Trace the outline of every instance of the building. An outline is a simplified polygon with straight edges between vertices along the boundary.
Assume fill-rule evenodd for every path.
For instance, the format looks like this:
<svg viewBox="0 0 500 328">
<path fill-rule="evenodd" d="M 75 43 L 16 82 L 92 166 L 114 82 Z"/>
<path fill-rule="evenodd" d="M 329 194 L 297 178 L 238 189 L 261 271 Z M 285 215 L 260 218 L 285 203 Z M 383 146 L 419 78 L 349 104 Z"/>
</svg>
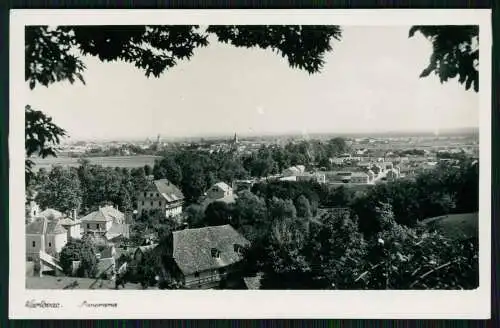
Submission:
<svg viewBox="0 0 500 328">
<path fill-rule="evenodd" d="M 54 209 L 48 208 L 38 213 L 37 216 L 42 217 L 44 217 L 50 220 L 54 220 L 63 218 L 64 214 L 59 211 L 58 211 Z"/>
<path fill-rule="evenodd" d="M 367 173 L 361 172 L 352 172 L 350 182 L 353 183 L 366 184 L 370 183 L 370 177 Z"/>
<path fill-rule="evenodd" d="M 174 274 L 183 285 L 189 289 L 203 289 L 218 288 L 221 284 L 231 284 L 233 275 L 237 277 L 238 264 L 242 259 L 242 253 L 243 248 L 249 245 L 249 241 L 242 236 L 231 225 L 224 225 L 220 226 L 213 226 L 195 229 L 186 229 L 173 232 L 173 242 L 172 257 L 175 264 L 173 270 Z"/>
<path fill-rule="evenodd" d="M 400 176 L 399 170 L 395 168 L 394 169 L 388 170 L 386 174 L 386 177 L 387 181 L 392 181 L 397 180 Z"/>
<path fill-rule="evenodd" d="M 26 222 L 29 223 L 33 222 L 33 220 L 37 217 L 39 212 L 40 212 L 40 209 L 37 203 L 33 200 L 30 200 L 26 202 L 26 208 L 25 206 L 26 212 Z"/>
<path fill-rule="evenodd" d="M 202 205 L 205 209 L 210 203 L 217 202 L 222 202 L 227 204 L 231 204 L 235 202 L 238 197 L 234 194 L 233 190 L 230 186 L 223 182 L 219 182 L 215 184 L 208 190 L 207 195 L 201 202 Z"/>
<path fill-rule="evenodd" d="M 106 233 L 105 236 L 108 240 L 114 242 L 119 243 L 128 240 L 130 237 L 130 225 L 128 224 L 121 224 L 113 223 Z"/>
<path fill-rule="evenodd" d="M 228 196 L 232 196 L 233 194 L 233 188 L 232 188 L 227 184 L 223 182 L 219 182 L 215 184 L 208 190 L 207 195 L 207 197 L 214 200 L 220 199 Z"/>
<path fill-rule="evenodd" d="M 316 172 L 316 173 L 309 174 L 311 173 L 305 173 L 296 177 L 296 180 L 300 182 L 301 181 L 309 181 L 316 182 L 322 184 L 326 183 L 326 181 L 325 174 L 323 173 Z"/>
<path fill-rule="evenodd" d="M 383 162 L 380 164 L 382 169 L 384 172 L 390 170 L 391 170 L 395 167 L 394 166 L 392 162 Z"/>
<path fill-rule="evenodd" d="M 40 252 L 45 253 L 56 258 L 58 256 L 62 249 L 68 242 L 68 236 L 67 231 L 58 220 L 50 220 L 45 217 L 37 218 L 31 223 L 26 226 L 26 257 L 28 261 L 32 261 L 40 257 L 39 256 Z"/>
<path fill-rule="evenodd" d="M 111 206 L 107 206 L 101 207 L 98 210 L 91 213 L 80 219 L 83 225 L 84 233 L 97 233 L 103 235 L 109 231 L 113 224 L 123 224 L 124 220 L 124 214 L 119 211 Z"/>
<path fill-rule="evenodd" d="M 161 179 L 159 180 L 151 181 L 144 191 L 140 192 L 137 198 L 137 213 L 140 215 L 156 210 L 160 210 L 164 212 L 166 217 L 173 217 L 182 213 L 182 208 L 184 199 L 184 195 L 179 188 L 166 179 Z"/>
<path fill-rule="evenodd" d="M 67 236 L 68 240 L 73 239 L 80 239 L 82 235 L 81 226 L 81 221 L 75 218 L 74 219 L 68 218 L 63 218 L 59 220 L 59 223 L 65 228 L 67 232 Z"/>
<path fill-rule="evenodd" d="M 254 180 L 236 180 L 234 181 L 233 182 L 233 192 L 239 192 L 245 190 L 251 190 L 251 189 L 255 182 Z"/>
<path fill-rule="evenodd" d="M 326 183 L 337 184 L 343 183 L 346 184 L 368 184 L 373 182 L 373 178 L 370 176 L 374 176 L 373 172 L 370 174 L 363 172 L 353 171 L 355 172 L 347 171 L 327 171 L 329 172 L 324 172 L 325 176 Z"/>
<path fill-rule="evenodd" d="M 295 176 L 302 174 L 304 174 L 305 170 L 305 166 L 303 165 L 296 165 L 283 170 L 282 174 L 284 177 Z"/>
</svg>

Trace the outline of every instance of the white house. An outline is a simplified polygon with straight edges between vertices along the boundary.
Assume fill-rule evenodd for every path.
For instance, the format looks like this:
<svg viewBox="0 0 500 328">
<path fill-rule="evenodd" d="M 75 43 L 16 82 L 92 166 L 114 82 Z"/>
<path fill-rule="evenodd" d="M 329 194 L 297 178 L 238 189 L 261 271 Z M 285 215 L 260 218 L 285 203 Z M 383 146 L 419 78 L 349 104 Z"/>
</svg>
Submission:
<svg viewBox="0 0 500 328">
<path fill-rule="evenodd" d="M 166 217 L 173 217 L 182 213 L 182 208 L 184 200 L 184 196 L 179 188 L 166 179 L 161 179 L 159 180 L 151 181 L 145 189 L 138 194 L 137 201 L 137 211 L 138 215 L 142 215 L 143 213 L 147 213 L 154 210 L 160 210 L 164 211 Z"/>
<path fill-rule="evenodd" d="M 63 218 L 59 220 L 59 222 L 63 228 L 64 227 L 67 231 L 67 236 L 68 240 L 71 239 L 80 239 L 82 235 L 81 228 L 81 221 L 75 218 L 74 219 L 68 218 Z"/>
<path fill-rule="evenodd" d="M 283 176 L 287 177 L 292 176 L 296 176 L 304 173 L 305 171 L 305 166 L 303 165 L 296 165 L 298 166 L 293 166 L 283 170 Z"/>
<path fill-rule="evenodd" d="M 208 190 L 207 195 L 209 198 L 214 200 L 223 198 L 228 196 L 232 196 L 233 194 L 233 190 L 229 185 L 224 182 L 219 182 L 215 184 Z"/>
<path fill-rule="evenodd" d="M 352 172 L 350 182 L 353 183 L 366 184 L 370 183 L 370 177 L 367 173 L 361 172 Z"/>
<path fill-rule="evenodd" d="M 124 214 L 119 211 L 111 206 L 104 206 L 106 207 L 101 207 L 97 210 L 81 218 L 82 226 L 83 224 L 84 233 L 97 233 L 103 235 L 108 231 L 109 231 L 113 223 L 118 224 L 123 224 L 125 218 Z"/>
<path fill-rule="evenodd" d="M 67 230 L 60 224 L 59 220 L 50 220 L 44 217 L 37 218 L 31 223 L 26 226 L 26 258 L 31 261 L 37 259 L 41 251 L 55 257 L 60 253 L 63 247 L 67 244 L 68 240 Z"/>
</svg>

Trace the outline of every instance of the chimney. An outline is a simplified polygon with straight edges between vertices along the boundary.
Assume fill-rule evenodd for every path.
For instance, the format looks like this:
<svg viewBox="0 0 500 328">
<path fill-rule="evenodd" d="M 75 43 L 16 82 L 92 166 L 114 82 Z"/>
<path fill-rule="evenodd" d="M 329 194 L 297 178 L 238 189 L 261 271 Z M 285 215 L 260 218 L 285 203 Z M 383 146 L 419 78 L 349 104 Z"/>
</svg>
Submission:
<svg viewBox="0 0 500 328">
<path fill-rule="evenodd" d="M 76 221 L 77 219 L 77 213 L 76 209 L 73 209 L 73 214 L 72 212 L 73 216 L 72 214 L 73 217 L 73 220 Z"/>
</svg>

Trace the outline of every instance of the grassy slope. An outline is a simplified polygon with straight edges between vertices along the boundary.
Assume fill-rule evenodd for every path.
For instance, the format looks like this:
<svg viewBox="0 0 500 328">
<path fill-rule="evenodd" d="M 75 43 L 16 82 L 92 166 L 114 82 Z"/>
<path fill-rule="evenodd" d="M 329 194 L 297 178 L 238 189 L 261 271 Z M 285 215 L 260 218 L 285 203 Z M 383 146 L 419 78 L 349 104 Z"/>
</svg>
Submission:
<svg viewBox="0 0 500 328">
<path fill-rule="evenodd" d="M 436 229 L 445 235 L 451 238 L 462 239 L 466 239 L 476 237 L 478 237 L 478 231 L 479 226 L 478 217 L 478 213 L 454 214 L 431 218 L 425 220 L 422 222 L 432 229 Z"/>
</svg>

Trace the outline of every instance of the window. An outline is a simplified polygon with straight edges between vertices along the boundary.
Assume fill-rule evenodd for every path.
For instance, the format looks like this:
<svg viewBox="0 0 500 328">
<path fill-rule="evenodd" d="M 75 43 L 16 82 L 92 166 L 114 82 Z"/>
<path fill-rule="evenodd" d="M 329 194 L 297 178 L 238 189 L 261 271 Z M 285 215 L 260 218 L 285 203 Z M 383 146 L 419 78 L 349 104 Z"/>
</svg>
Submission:
<svg viewBox="0 0 500 328">
<path fill-rule="evenodd" d="M 152 202 L 151 200 L 151 206 L 155 205 L 154 204 L 153 200 Z"/>
<path fill-rule="evenodd" d="M 144 197 L 147 197 L 147 193 L 145 191 L 144 193 Z"/>
<path fill-rule="evenodd" d="M 96 228 L 99 229 L 99 224 L 96 224 Z"/>
<path fill-rule="evenodd" d="M 195 272 L 194 276 L 196 277 L 194 278 L 199 278 L 199 272 Z"/>
<path fill-rule="evenodd" d="M 35 241 L 32 241 L 32 247 L 35 247 L 36 245 Z"/>
<path fill-rule="evenodd" d="M 50 241 L 48 244 L 49 248 L 50 247 L 52 246 Z"/>
<path fill-rule="evenodd" d="M 219 258 L 220 256 L 220 251 L 217 249 L 216 248 L 212 248 L 211 251 L 211 256 L 215 258 Z"/>
<path fill-rule="evenodd" d="M 87 224 L 87 229 L 90 229 L 90 224 Z"/>
<path fill-rule="evenodd" d="M 239 244 L 234 244 L 234 252 L 240 255 L 241 255 L 241 254 L 243 250 L 243 246 Z"/>
<path fill-rule="evenodd" d="M 145 202 L 143 201 L 142 201 L 142 205 L 143 207 Z"/>
</svg>

